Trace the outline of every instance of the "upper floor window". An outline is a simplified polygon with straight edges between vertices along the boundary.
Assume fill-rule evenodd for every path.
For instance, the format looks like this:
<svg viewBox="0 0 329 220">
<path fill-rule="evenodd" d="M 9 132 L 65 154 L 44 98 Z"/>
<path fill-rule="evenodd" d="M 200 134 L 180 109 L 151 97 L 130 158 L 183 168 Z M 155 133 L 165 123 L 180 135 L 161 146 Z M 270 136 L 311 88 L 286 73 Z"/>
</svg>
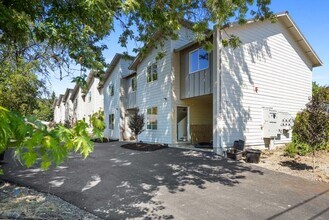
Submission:
<svg viewBox="0 0 329 220">
<path fill-rule="evenodd" d="M 73 105 L 73 109 L 76 110 L 77 108 L 77 103 L 78 105 L 77 101 L 78 103 L 77 99 L 75 99 Z"/>
<path fill-rule="evenodd" d="M 91 102 L 92 97 L 90 96 L 92 96 L 90 91 L 88 94 L 88 102 Z"/>
<path fill-rule="evenodd" d="M 114 129 L 114 114 L 109 114 L 109 129 Z"/>
<path fill-rule="evenodd" d="M 209 65 L 209 55 L 203 48 L 199 48 L 189 53 L 189 73 L 192 73 L 203 70 L 208 69 Z"/>
<path fill-rule="evenodd" d="M 157 80 L 158 72 L 157 67 L 157 63 L 154 63 L 150 65 L 147 68 L 147 74 L 146 72 L 147 77 L 147 81 L 148 83 L 153 81 Z"/>
<path fill-rule="evenodd" d="M 135 77 L 133 77 L 131 81 L 131 87 L 133 92 L 137 90 L 137 78 Z"/>
<path fill-rule="evenodd" d="M 153 130 L 157 130 L 157 107 L 151 107 L 153 108 L 148 108 L 147 111 L 147 129 Z"/>
<path fill-rule="evenodd" d="M 108 90 L 109 88 L 109 94 L 110 96 L 114 96 L 114 87 L 113 83 L 110 83 Z"/>
</svg>

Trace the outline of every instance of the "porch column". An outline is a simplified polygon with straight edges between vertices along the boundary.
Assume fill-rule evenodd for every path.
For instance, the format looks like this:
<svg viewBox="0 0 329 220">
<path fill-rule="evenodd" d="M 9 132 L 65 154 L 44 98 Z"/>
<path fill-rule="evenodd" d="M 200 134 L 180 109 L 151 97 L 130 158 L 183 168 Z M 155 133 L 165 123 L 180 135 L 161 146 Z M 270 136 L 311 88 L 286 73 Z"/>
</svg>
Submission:
<svg viewBox="0 0 329 220">
<path fill-rule="evenodd" d="M 212 68 L 213 76 L 213 149 L 215 153 L 224 156 L 224 151 L 222 143 L 222 130 L 223 128 L 222 123 L 223 121 L 222 116 L 222 112 L 221 95 L 222 97 L 221 88 L 221 50 L 222 46 L 221 39 L 221 33 L 219 29 L 215 27 L 214 28 L 214 32 L 213 43 L 214 47 L 213 54 L 213 64 Z"/>
</svg>

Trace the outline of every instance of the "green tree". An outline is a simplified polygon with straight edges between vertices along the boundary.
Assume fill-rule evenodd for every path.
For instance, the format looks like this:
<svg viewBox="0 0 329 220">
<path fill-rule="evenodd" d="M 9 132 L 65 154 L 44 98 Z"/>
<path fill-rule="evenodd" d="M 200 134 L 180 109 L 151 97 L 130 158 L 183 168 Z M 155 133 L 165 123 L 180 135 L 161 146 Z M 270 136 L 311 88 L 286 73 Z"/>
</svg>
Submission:
<svg viewBox="0 0 329 220">
<path fill-rule="evenodd" d="M 315 169 L 315 161 L 316 151 L 320 150 L 324 148 L 328 149 L 329 145 L 329 113 L 328 109 L 329 93 L 329 87 L 319 87 L 315 93 L 314 93 L 310 102 L 306 105 L 306 109 L 297 115 L 293 129 L 293 138 L 296 143 L 296 146 L 301 145 L 305 145 L 310 147 L 313 157 L 313 172 Z"/>
<path fill-rule="evenodd" d="M 128 124 L 128 125 L 132 132 L 135 136 L 136 140 L 136 146 L 138 142 L 138 136 L 144 131 L 144 127 L 145 123 L 144 120 L 144 116 L 143 114 L 139 114 L 137 110 L 130 118 Z"/>
<path fill-rule="evenodd" d="M 194 22 L 191 26 L 199 41 L 204 43 L 207 48 L 211 49 L 211 42 L 208 42 L 207 33 L 210 24 L 221 28 L 227 26 L 233 18 L 242 24 L 246 22 L 246 16 L 261 20 L 275 18 L 269 8 L 270 0 L 197 0 L 183 1 L 151 0 L 111 0 L 74 0 L 70 1 L 64 0 L 51 1 L 45 0 L 16 0 L 14 1 L 0 1 L 0 12 L 1 16 L 0 25 L 0 59 L 9 59 L 16 60 L 21 57 L 30 62 L 39 61 L 35 64 L 39 72 L 45 72 L 59 68 L 62 78 L 62 71 L 70 71 L 72 64 L 81 65 L 81 70 L 92 69 L 100 74 L 104 72 L 105 63 L 102 51 L 107 47 L 101 42 L 114 31 L 115 22 L 119 22 L 122 28 L 119 39 L 121 46 L 126 47 L 128 40 L 133 40 L 144 46 L 140 48 L 134 48 L 136 52 L 145 52 L 154 46 L 162 45 L 164 40 L 169 38 L 178 39 L 177 30 L 181 29 L 181 21 L 186 20 Z M 230 40 L 224 40 L 224 45 L 236 46 L 240 40 L 234 36 L 228 36 Z M 249 9 L 253 6 L 253 10 Z"/>
<path fill-rule="evenodd" d="M 40 120 L 49 122 L 53 121 L 53 116 L 54 112 L 53 107 L 53 102 L 54 102 L 52 98 L 48 99 L 49 98 L 39 98 L 37 101 L 37 106 L 35 110 L 34 108 L 33 115 L 34 115 Z"/>
<path fill-rule="evenodd" d="M 51 72 L 59 69 L 60 79 L 63 75 L 63 71 L 71 73 L 74 65 L 80 65 L 82 77 L 86 69 L 93 69 L 99 76 L 103 73 L 106 66 L 102 52 L 107 47 L 102 44 L 103 40 L 114 32 L 115 21 L 119 22 L 123 29 L 119 38 L 120 45 L 126 48 L 128 40 L 132 40 L 143 47 L 133 49 L 136 53 L 140 51 L 143 56 L 151 47 L 162 46 L 165 39 L 178 39 L 177 31 L 181 28 L 181 24 L 184 19 L 194 22 L 190 24 L 191 28 L 196 34 L 198 42 L 205 44 L 205 48 L 211 50 L 212 44 L 208 40 L 208 28 L 210 24 L 222 29 L 234 18 L 243 24 L 249 14 L 254 18 L 261 20 L 274 18 L 269 8 L 270 0 L 192 0 L 188 1 L 154 0 L 96 0 L 58 0 L 54 1 L 42 0 L 16 0 L 14 1 L 0 1 L 0 64 L 0 73 L 7 72 L 17 72 L 23 75 L 27 72 L 25 68 L 19 69 L 18 64 L 31 70 L 47 75 Z M 74 149 L 88 155 L 91 146 L 87 138 L 86 126 L 83 121 L 79 122 L 70 130 L 60 126 L 50 131 L 34 123 L 26 124 L 21 116 L 1 108 L 0 121 L 0 152 L 10 143 L 15 143 L 17 155 L 21 155 L 26 165 L 31 165 L 39 158 L 46 162 L 41 165 L 46 168 L 52 160 L 56 164 L 61 161 L 69 151 Z M 235 36 L 228 36 L 229 40 L 223 40 L 223 44 L 235 47 L 239 44 L 239 39 Z M 249 10 L 253 5 L 255 10 Z M 6 71 L 8 67 L 12 71 Z"/>
<path fill-rule="evenodd" d="M 43 85 L 41 81 L 39 81 L 37 77 L 33 72 L 33 65 L 32 65 L 21 60 L 14 65 L 11 63 L 3 63 L 1 68 L 2 70 L 0 76 L 0 105 L 12 111 L 16 111 L 24 115 L 32 114 L 34 109 L 38 108 L 38 98 L 41 94 L 40 89 Z"/>
</svg>

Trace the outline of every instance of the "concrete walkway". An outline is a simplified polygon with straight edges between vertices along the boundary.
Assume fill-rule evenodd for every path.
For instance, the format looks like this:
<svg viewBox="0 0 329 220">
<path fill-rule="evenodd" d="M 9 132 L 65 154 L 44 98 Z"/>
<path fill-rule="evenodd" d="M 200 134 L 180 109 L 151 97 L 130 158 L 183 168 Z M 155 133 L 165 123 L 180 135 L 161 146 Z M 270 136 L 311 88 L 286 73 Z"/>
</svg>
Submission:
<svg viewBox="0 0 329 220">
<path fill-rule="evenodd" d="M 38 169 L 25 169 L 10 159 L 10 155 L 6 155 L 7 164 L 4 165 L 5 175 L 0 178 L 12 181 L 23 185 L 32 187 L 40 191 L 52 193 L 103 218 L 110 219 L 127 219 L 131 218 L 144 219 L 266 219 L 329 219 L 329 184 L 308 181 L 303 179 L 267 170 L 248 164 L 242 164 L 228 161 L 210 153 L 169 148 L 152 152 L 142 152 L 119 148 L 120 142 L 96 144 L 94 153 L 84 160 L 77 156 L 73 156 L 66 162 L 57 168 L 46 171 Z"/>
</svg>

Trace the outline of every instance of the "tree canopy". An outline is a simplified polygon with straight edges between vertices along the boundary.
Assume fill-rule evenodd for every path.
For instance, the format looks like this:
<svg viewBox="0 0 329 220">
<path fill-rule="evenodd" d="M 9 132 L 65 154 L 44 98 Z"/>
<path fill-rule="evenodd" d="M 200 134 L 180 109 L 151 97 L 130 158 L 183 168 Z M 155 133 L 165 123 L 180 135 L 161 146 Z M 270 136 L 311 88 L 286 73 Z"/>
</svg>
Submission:
<svg viewBox="0 0 329 220">
<path fill-rule="evenodd" d="M 47 75 L 50 71 L 58 69 L 62 78 L 63 70 L 67 73 L 71 71 L 72 66 L 81 65 L 81 70 L 92 69 L 102 74 L 106 65 L 102 52 L 107 47 L 101 43 L 104 38 L 111 35 L 114 31 L 114 23 L 118 21 L 123 29 L 118 40 L 122 47 L 126 47 L 129 40 L 139 42 L 142 47 L 133 48 L 135 52 L 146 52 L 146 44 L 151 46 L 160 43 L 169 38 L 175 39 L 181 26 L 181 21 L 185 19 L 194 22 L 192 28 L 198 39 L 210 48 L 211 43 L 207 41 L 206 31 L 209 25 L 215 25 L 220 28 L 225 27 L 233 18 L 241 23 L 246 22 L 246 17 L 250 16 L 261 20 L 271 18 L 273 15 L 269 8 L 270 0 L 142 0 L 96 0 L 73 0 L 69 1 L 63 0 L 52 1 L 46 0 L 14 0 L 10 1 L 0 1 L 0 62 L 7 60 L 15 61 L 21 58 L 28 62 L 33 61 L 38 71 Z M 236 45 L 237 38 L 231 35 L 228 44 Z M 153 37 L 158 32 L 158 38 Z"/>
<path fill-rule="evenodd" d="M 37 77 L 33 72 L 33 65 L 20 60 L 16 63 L 10 63 L 4 62 L 1 67 L 0 82 L 0 105 L 12 111 L 20 112 L 21 114 L 26 115 L 32 114 L 34 109 L 38 108 L 38 99 L 41 95 L 43 84 Z"/>
</svg>

